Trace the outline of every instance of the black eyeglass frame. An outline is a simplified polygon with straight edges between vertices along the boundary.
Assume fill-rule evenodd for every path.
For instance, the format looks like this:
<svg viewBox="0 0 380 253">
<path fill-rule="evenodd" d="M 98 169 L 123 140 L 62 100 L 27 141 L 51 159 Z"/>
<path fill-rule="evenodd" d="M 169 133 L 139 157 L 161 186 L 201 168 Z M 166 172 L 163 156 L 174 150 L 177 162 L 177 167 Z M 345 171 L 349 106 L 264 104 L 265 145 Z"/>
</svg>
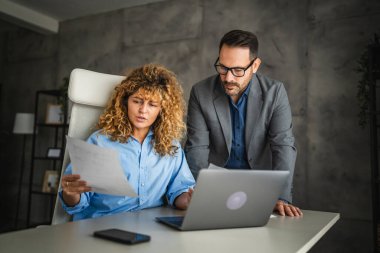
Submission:
<svg viewBox="0 0 380 253">
<path fill-rule="evenodd" d="M 246 70 L 248 70 L 253 64 L 257 58 L 257 57 L 254 58 L 246 68 L 236 67 L 229 68 L 221 64 L 217 64 L 219 60 L 219 57 L 218 57 L 215 62 L 214 65 L 216 71 L 221 75 L 227 75 L 228 71 L 231 71 L 232 75 L 234 75 L 236 77 L 243 77 L 245 74 Z M 243 75 L 235 75 L 233 70 L 236 70 L 234 69 L 242 70 L 244 71 Z M 218 69 L 218 67 L 222 67 L 227 70 L 226 71 L 224 74 L 219 72 Z"/>
</svg>

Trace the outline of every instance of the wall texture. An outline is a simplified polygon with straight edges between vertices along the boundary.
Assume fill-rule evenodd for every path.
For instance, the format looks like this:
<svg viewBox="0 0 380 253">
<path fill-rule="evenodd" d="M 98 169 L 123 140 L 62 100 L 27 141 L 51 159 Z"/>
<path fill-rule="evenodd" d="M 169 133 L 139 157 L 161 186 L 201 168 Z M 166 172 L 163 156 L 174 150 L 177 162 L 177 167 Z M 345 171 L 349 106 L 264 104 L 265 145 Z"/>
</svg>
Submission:
<svg viewBox="0 0 380 253">
<path fill-rule="evenodd" d="M 218 43 L 223 34 L 232 29 L 247 29 L 258 35 L 260 45 L 259 54 L 263 62 L 259 71 L 285 83 L 292 108 L 297 146 L 299 150 L 294 181 L 294 202 L 302 208 L 336 212 L 341 212 L 341 221 L 313 248 L 311 252 L 371 252 L 371 223 L 369 141 L 368 130 L 359 128 L 357 122 L 358 107 L 355 96 L 359 75 L 355 72 L 357 61 L 375 32 L 380 30 L 380 2 L 375 0 L 296 1 L 222 0 L 172 0 L 163 2 L 145 5 L 62 22 L 58 36 L 41 36 L 25 31 L 7 31 L 7 36 L 0 39 L 0 45 L 4 45 L 0 65 L 4 70 L 0 71 L 3 86 L 1 94 L 1 127 L 6 130 L 11 128 L 15 111 L 30 109 L 34 102 L 33 92 L 37 89 L 57 87 L 63 77 L 68 76 L 73 68 L 82 68 L 113 74 L 122 74 L 130 69 L 149 62 L 161 63 L 174 71 L 182 81 L 187 101 L 192 84 L 214 73 L 213 64 L 218 55 Z M 2 165 L 17 169 L 14 160 L 6 160 L 4 154 L 8 151 L 2 150 Z M 17 176 L 2 170 L 10 189 Z M 13 147 L 20 144 L 15 138 L 5 137 Z M 1 196 L 11 200 L 8 195 L 14 190 L 9 190 Z M 12 159 L 20 154 L 12 154 Z"/>
</svg>

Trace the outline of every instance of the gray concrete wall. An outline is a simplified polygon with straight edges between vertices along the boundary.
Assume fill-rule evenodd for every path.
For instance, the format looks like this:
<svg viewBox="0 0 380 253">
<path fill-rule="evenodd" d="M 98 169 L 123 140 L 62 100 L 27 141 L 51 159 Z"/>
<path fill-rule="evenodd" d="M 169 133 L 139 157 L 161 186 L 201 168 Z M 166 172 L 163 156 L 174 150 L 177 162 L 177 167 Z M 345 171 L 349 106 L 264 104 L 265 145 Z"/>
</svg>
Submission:
<svg viewBox="0 0 380 253">
<path fill-rule="evenodd" d="M 359 76 L 355 71 L 357 61 L 375 32 L 380 31 L 380 2 L 375 0 L 297 1 L 219 0 L 173 0 L 125 9 L 68 21 L 61 23 L 57 48 L 58 52 L 56 69 L 49 74 L 44 71 L 41 76 L 49 76 L 49 80 L 41 80 L 44 84 L 54 86 L 74 68 L 78 67 L 113 74 L 121 74 L 130 69 L 149 62 L 161 63 L 174 71 L 183 83 L 186 100 L 194 83 L 214 73 L 213 64 L 218 54 L 218 42 L 224 33 L 234 28 L 250 30 L 258 35 L 260 44 L 259 54 L 263 62 L 260 71 L 285 83 L 292 108 L 295 134 L 299 152 L 294 180 L 294 202 L 302 208 L 325 211 L 340 212 L 342 217 L 338 224 L 310 251 L 315 252 L 371 252 L 371 228 L 370 169 L 368 128 L 363 130 L 358 127 L 356 93 Z M 21 72 L 28 73 L 29 64 L 37 63 L 41 66 L 52 57 L 26 63 L 19 57 Z M 13 70 L 7 70 L 4 75 L 9 78 Z M 22 53 L 22 47 L 17 48 L 15 55 Z M 55 82 L 50 81 L 54 76 Z"/>
</svg>

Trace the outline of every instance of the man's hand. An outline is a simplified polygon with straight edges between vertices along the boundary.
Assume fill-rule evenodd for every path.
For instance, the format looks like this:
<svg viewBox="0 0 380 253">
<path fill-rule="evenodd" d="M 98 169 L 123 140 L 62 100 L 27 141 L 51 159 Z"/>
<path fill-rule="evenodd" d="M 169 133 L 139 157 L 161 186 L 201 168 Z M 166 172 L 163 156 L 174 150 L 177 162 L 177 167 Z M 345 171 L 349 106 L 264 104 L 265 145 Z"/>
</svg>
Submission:
<svg viewBox="0 0 380 253">
<path fill-rule="evenodd" d="M 290 204 L 288 204 L 281 200 L 278 200 L 274 208 L 274 211 L 278 213 L 282 216 L 288 216 L 295 217 L 302 216 L 303 214 L 301 210 L 297 207 Z"/>
<path fill-rule="evenodd" d="M 174 204 L 176 208 L 185 210 L 186 209 L 188 208 L 192 195 L 192 194 L 194 190 L 191 188 L 189 188 L 189 191 L 183 193 L 176 198 Z"/>
</svg>

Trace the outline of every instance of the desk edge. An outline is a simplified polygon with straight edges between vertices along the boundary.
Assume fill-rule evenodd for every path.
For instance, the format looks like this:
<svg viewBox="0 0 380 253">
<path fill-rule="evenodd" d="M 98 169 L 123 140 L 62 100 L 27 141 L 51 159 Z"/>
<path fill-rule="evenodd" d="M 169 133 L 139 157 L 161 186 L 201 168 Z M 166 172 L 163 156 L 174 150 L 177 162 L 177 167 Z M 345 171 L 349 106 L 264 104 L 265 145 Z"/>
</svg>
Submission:
<svg viewBox="0 0 380 253">
<path fill-rule="evenodd" d="M 322 237 L 340 218 L 340 213 L 336 213 L 337 215 L 327 224 L 308 242 L 300 249 L 296 252 L 298 253 L 301 253 L 308 252 Z"/>
</svg>

